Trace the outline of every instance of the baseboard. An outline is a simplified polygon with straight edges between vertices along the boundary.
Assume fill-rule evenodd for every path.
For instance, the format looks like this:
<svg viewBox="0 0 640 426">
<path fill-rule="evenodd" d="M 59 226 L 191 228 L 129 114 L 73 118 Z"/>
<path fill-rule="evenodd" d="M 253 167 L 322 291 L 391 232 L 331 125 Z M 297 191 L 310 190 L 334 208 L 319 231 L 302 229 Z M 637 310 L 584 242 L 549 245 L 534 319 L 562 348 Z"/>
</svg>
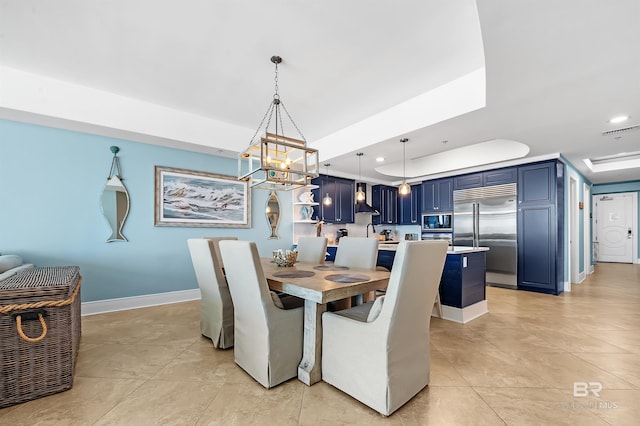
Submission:
<svg viewBox="0 0 640 426">
<path fill-rule="evenodd" d="M 579 273 L 578 278 L 578 284 L 582 283 L 586 278 L 586 274 L 585 271 L 583 271 Z"/>
<path fill-rule="evenodd" d="M 589 275 L 594 273 L 595 272 L 595 268 L 593 264 L 591 264 L 590 266 L 589 264 L 589 269 L 588 273 Z"/>
<path fill-rule="evenodd" d="M 563 291 L 566 292 L 571 292 L 571 283 L 568 281 L 564 281 L 563 284 Z"/>
<path fill-rule="evenodd" d="M 488 304 L 486 300 L 484 300 L 463 308 L 458 308 L 446 305 L 442 305 L 442 319 L 448 320 L 464 324 L 489 312 L 488 309 Z"/>
<path fill-rule="evenodd" d="M 97 301 L 83 302 L 81 305 L 82 316 L 92 315 L 104 313 L 162 305 L 182 302 L 194 300 L 199 300 L 201 296 L 199 288 L 190 290 L 185 290 L 145 295 L 111 299 Z"/>
</svg>

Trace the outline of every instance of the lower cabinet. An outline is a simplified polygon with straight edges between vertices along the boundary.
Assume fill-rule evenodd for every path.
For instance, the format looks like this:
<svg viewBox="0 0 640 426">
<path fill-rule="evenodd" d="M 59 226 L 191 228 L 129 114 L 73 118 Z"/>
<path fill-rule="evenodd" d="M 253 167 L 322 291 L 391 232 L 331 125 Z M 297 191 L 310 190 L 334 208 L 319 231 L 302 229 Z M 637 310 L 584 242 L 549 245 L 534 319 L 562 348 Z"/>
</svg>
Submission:
<svg viewBox="0 0 640 426">
<path fill-rule="evenodd" d="M 328 246 L 327 249 L 327 255 L 325 261 L 328 262 L 334 262 L 338 246 Z"/>
<path fill-rule="evenodd" d="M 391 271 L 393 263 L 395 256 L 395 251 L 391 250 L 379 250 L 377 260 L 377 266 L 381 266 Z"/>
<path fill-rule="evenodd" d="M 469 306 L 486 299 L 486 263 L 485 252 L 472 252 L 474 253 L 452 254 L 447 254 L 440 285 L 440 294 L 441 304 L 458 308 L 463 308 Z"/>
<path fill-rule="evenodd" d="M 440 283 L 440 292 L 441 304 L 459 308 L 463 308 L 482 301 L 486 299 L 486 257 L 485 252 L 473 252 L 469 253 L 454 254 L 448 253 L 446 259 Z M 395 250 L 379 250 L 378 255 L 377 266 L 383 266 L 391 271 L 395 255 Z"/>
</svg>

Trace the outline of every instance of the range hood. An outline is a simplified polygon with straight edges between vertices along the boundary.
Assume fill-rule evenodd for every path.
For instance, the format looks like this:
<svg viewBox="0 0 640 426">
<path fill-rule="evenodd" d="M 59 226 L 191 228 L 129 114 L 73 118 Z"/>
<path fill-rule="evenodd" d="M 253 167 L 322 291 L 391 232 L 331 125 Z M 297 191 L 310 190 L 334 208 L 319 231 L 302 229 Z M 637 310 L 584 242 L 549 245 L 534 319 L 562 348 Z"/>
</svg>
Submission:
<svg viewBox="0 0 640 426">
<path fill-rule="evenodd" d="M 380 215 L 380 213 L 370 205 L 366 202 L 366 197 L 365 195 L 365 200 L 361 201 L 356 201 L 355 206 L 355 213 L 370 213 L 374 216 L 376 216 Z M 366 195 L 366 184 L 364 183 L 360 183 L 355 186 L 361 186 L 363 191 L 364 191 Z"/>
<path fill-rule="evenodd" d="M 375 216 L 380 215 L 380 213 L 375 209 L 364 201 L 362 202 L 356 202 L 355 207 L 355 213 L 370 213 Z"/>
</svg>

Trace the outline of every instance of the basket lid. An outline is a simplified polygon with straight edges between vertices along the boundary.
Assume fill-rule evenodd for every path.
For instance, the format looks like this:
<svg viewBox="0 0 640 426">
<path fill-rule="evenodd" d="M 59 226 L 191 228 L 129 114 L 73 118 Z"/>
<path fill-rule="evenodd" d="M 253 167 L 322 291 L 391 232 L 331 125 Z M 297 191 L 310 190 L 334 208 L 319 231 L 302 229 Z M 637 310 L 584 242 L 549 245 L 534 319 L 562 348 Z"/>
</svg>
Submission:
<svg viewBox="0 0 640 426">
<path fill-rule="evenodd" d="M 57 266 L 55 267 L 37 267 L 23 270 L 12 276 L 4 280 L 0 281 L 0 299 L 10 299 L 38 297 L 46 297 L 48 300 L 57 296 L 67 297 L 74 289 L 79 277 L 79 266 Z"/>
</svg>

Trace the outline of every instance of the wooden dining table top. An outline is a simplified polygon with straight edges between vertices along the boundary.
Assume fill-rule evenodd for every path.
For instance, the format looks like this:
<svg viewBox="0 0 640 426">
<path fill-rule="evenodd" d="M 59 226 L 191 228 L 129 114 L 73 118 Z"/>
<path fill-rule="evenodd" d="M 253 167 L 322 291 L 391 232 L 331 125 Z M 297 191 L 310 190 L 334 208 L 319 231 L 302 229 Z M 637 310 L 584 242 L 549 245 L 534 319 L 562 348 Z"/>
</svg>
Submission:
<svg viewBox="0 0 640 426">
<path fill-rule="evenodd" d="M 365 293 L 373 290 L 386 288 L 390 275 L 390 271 L 369 270 L 350 268 L 333 270 L 313 269 L 319 264 L 297 262 L 291 267 L 278 267 L 271 258 L 261 258 L 262 268 L 271 289 L 279 291 L 321 304 L 330 302 Z M 301 277 L 282 277 L 277 275 L 296 275 L 296 272 L 300 272 Z M 332 281 L 332 279 L 347 281 L 353 279 L 358 282 L 342 282 Z M 327 263 L 323 265 L 330 268 L 332 264 Z M 309 272 L 314 274 L 309 276 Z"/>
</svg>

